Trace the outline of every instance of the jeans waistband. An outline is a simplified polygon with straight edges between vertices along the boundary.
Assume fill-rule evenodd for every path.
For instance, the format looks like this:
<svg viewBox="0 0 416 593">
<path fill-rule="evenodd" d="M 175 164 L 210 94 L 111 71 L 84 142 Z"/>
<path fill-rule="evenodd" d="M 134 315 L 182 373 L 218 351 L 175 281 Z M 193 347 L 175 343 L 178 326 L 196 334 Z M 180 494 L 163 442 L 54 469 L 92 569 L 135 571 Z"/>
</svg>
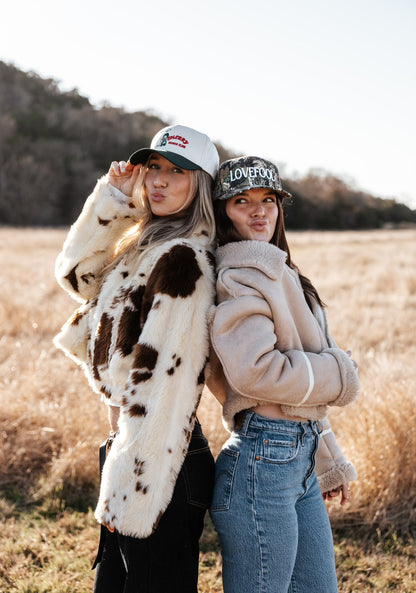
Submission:
<svg viewBox="0 0 416 593">
<path fill-rule="evenodd" d="M 317 421 L 305 420 L 304 422 L 284 419 L 274 419 L 261 416 L 250 410 L 246 410 L 244 418 L 242 420 L 241 427 L 235 427 L 235 432 L 246 435 L 249 430 L 267 430 L 283 432 L 302 435 L 310 434 L 319 435 L 322 431 L 321 424 Z"/>
<path fill-rule="evenodd" d="M 192 435 L 203 435 L 202 428 L 202 427 L 198 419 L 196 417 L 194 427 L 192 433 Z"/>
</svg>

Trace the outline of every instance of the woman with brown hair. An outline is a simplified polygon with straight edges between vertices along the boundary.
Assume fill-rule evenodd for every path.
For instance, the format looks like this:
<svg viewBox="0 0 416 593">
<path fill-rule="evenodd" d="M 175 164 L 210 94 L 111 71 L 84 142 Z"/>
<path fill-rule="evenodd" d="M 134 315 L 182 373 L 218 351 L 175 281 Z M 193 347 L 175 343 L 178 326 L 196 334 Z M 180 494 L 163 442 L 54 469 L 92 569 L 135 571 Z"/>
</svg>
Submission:
<svg viewBox="0 0 416 593">
<path fill-rule="evenodd" d="M 241 157 L 224 162 L 220 167 L 214 192 L 214 206 L 219 246 L 216 253 L 217 267 L 217 305 L 212 315 L 211 339 L 214 356 L 222 367 L 224 392 L 220 387 L 218 367 L 208 385 L 223 404 L 223 419 L 231 434 L 216 462 L 216 478 L 211 513 L 222 547 L 224 593 L 334 593 L 338 592 L 331 530 L 324 500 L 341 495 L 341 505 L 349 499 L 349 481 L 356 478 L 355 468 L 344 457 L 336 442 L 327 418 L 328 406 L 346 406 L 357 397 L 359 386 L 355 363 L 349 353 L 338 348 L 329 332 L 323 303 L 312 283 L 302 275 L 291 259 L 283 218 L 283 201 L 290 195 L 282 189 L 278 168 L 273 163 L 258 157 Z"/>
</svg>

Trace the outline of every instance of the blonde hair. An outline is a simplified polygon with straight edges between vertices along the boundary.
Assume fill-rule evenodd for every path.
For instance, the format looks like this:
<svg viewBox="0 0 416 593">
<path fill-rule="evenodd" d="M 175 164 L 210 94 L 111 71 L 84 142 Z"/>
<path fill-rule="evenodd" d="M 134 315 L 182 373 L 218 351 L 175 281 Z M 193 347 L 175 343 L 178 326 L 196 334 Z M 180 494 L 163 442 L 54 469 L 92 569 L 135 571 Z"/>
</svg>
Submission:
<svg viewBox="0 0 416 593">
<path fill-rule="evenodd" d="M 193 198 L 188 208 L 170 215 L 158 217 L 152 213 L 147 196 L 144 182 L 148 168 L 146 163 L 142 168 L 133 189 L 133 202 L 137 209 L 143 213 L 134 228 L 130 230 L 118 243 L 115 254 L 116 261 L 123 256 L 133 245 L 136 250 L 142 251 L 172 239 L 189 237 L 197 231 L 205 230 L 210 242 L 215 242 L 215 221 L 211 194 L 213 181 L 209 174 L 201 170 L 190 171 L 190 188 L 185 204 Z"/>
</svg>

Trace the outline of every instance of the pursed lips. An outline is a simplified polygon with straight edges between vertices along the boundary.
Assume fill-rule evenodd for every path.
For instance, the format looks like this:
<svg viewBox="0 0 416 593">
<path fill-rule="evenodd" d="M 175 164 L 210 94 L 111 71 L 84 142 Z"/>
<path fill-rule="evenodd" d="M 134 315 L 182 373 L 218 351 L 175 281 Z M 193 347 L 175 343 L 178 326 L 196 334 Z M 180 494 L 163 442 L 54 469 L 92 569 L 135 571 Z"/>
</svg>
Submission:
<svg viewBox="0 0 416 593">
<path fill-rule="evenodd" d="M 268 221 L 263 219 L 259 220 L 260 219 L 253 221 L 249 224 L 250 227 L 255 229 L 256 230 L 262 230 L 268 225 Z"/>
<path fill-rule="evenodd" d="M 151 196 L 151 200 L 156 202 L 160 202 L 161 201 L 166 197 L 164 194 L 160 193 L 152 193 Z"/>
</svg>

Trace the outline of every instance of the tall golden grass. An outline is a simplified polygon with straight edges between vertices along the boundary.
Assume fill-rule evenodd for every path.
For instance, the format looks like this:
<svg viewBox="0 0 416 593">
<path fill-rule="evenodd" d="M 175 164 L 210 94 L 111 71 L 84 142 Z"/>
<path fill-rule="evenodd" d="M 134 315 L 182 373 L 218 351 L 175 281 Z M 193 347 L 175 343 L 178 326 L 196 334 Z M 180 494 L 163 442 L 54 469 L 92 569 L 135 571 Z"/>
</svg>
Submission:
<svg viewBox="0 0 416 593">
<path fill-rule="evenodd" d="M 359 478 L 352 486 L 352 499 L 346 510 L 331 505 L 332 521 L 376 525 L 383 529 L 403 530 L 416 528 L 416 490 L 415 485 L 416 427 L 416 230 L 407 229 L 365 232 L 288 233 L 293 258 L 304 274 L 310 277 L 327 303 L 331 330 L 339 345 L 351 350 L 358 363 L 362 389 L 358 401 L 344 410 L 331 409 L 331 419 L 339 441 L 348 457 L 357 467 Z M 57 285 L 54 278 L 54 262 L 67 232 L 59 230 L 1 229 L 0 234 L 0 276 L 2 289 L 0 296 L 0 488 L 10 496 L 52 499 L 75 505 L 93 501 L 98 489 L 98 447 L 108 432 L 106 412 L 97 395 L 91 391 L 81 370 L 53 346 L 52 339 L 76 305 Z M 210 394 L 205 392 L 198 414 L 216 455 L 227 436 L 221 422 L 220 407 Z"/>
</svg>

